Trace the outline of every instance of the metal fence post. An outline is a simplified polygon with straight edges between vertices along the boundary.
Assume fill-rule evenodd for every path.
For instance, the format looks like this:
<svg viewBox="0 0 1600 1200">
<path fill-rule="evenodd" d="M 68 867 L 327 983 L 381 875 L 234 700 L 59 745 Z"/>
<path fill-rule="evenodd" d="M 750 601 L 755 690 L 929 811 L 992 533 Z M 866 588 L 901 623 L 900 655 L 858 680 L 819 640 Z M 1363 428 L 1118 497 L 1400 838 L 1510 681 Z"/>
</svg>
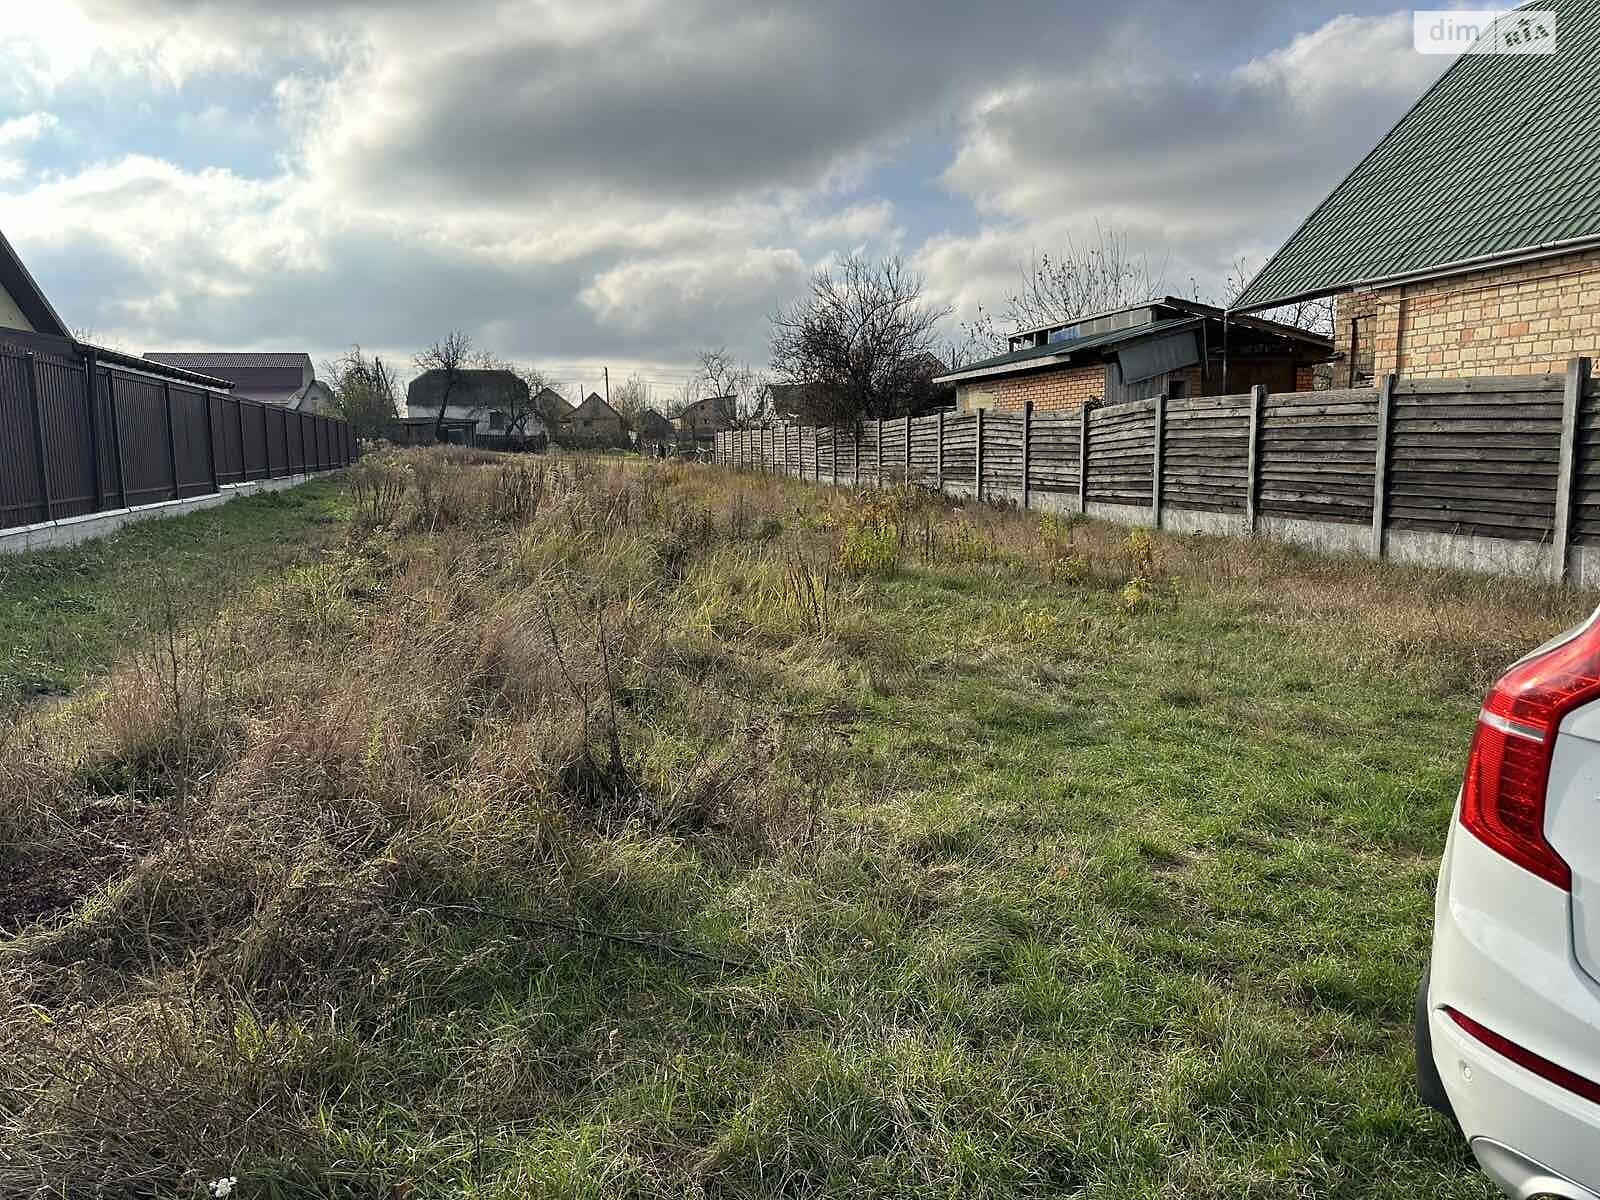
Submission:
<svg viewBox="0 0 1600 1200">
<path fill-rule="evenodd" d="M 42 398 L 39 385 L 37 357 L 35 353 L 29 352 L 26 359 L 26 375 L 30 406 L 33 418 L 36 461 L 40 479 L 40 493 L 46 521 L 54 520 L 53 500 L 48 461 L 48 439 Z"/>
<path fill-rule="evenodd" d="M 115 389 L 115 373 L 108 369 L 107 374 L 108 404 L 111 427 L 114 462 L 117 480 L 120 507 L 128 508 L 127 500 L 121 427 L 120 412 Z"/>
<path fill-rule="evenodd" d="M 1025 511 L 1030 508 L 1031 500 L 1030 475 L 1030 455 L 1034 402 L 1030 400 L 1024 403 L 1023 416 L 1021 457 L 1021 475 L 1022 507 Z"/>
<path fill-rule="evenodd" d="M 945 439 L 944 435 L 945 423 L 945 413 L 941 409 L 937 414 L 936 445 L 936 488 L 942 495 L 944 486 L 944 451 Z"/>
<path fill-rule="evenodd" d="M 179 499 L 181 494 L 181 486 L 178 468 L 175 422 L 170 383 L 163 380 L 162 393 L 167 429 L 167 439 L 172 480 L 172 499 Z"/>
<path fill-rule="evenodd" d="M 1551 577 L 1554 582 L 1565 583 L 1569 580 L 1571 521 L 1577 458 L 1578 423 L 1590 370 L 1590 360 L 1584 356 L 1569 360 L 1563 394 L 1561 431 L 1551 557 Z"/>
<path fill-rule="evenodd" d="M 1088 455 L 1090 424 L 1089 420 L 1090 408 L 1087 401 L 1080 407 L 1080 416 L 1078 465 L 1079 471 L 1078 485 L 1079 513 L 1086 513 L 1088 492 Z"/>
<path fill-rule="evenodd" d="M 1167 394 L 1164 389 L 1155 399 L 1153 441 L 1152 490 L 1152 526 L 1157 529 L 1162 528 L 1162 482 L 1165 418 L 1168 401 Z"/>
<path fill-rule="evenodd" d="M 217 465 L 215 429 L 212 419 L 212 403 L 213 397 L 208 393 L 201 393 L 205 403 L 206 423 L 206 436 L 210 473 L 211 488 L 213 493 L 220 493 L 220 483 Z"/>
<path fill-rule="evenodd" d="M 975 498 L 981 500 L 983 496 L 983 452 L 984 430 L 984 409 L 980 408 L 976 410 L 974 467 Z"/>
<path fill-rule="evenodd" d="M 95 511 L 102 511 L 105 505 L 100 442 L 100 418 L 98 400 L 95 389 L 96 357 L 92 350 L 86 350 L 83 360 L 89 436 L 90 462 L 93 478 L 93 499 Z"/>
<path fill-rule="evenodd" d="M 1395 375 L 1390 373 L 1383 376 L 1378 390 L 1375 438 L 1371 555 L 1380 559 L 1384 557 L 1388 503 L 1388 464 L 1390 436 L 1392 427 L 1392 406 Z"/>
<path fill-rule="evenodd" d="M 1260 437 L 1266 391 L 1265 385 L 1257 384 L 1252 386 L 1249 430 L 1246 499 L 1246 519 L 1248 532 L 1255 533 L 1258 521 L 1259 469 L 1261 453 Z"/>
</svg>

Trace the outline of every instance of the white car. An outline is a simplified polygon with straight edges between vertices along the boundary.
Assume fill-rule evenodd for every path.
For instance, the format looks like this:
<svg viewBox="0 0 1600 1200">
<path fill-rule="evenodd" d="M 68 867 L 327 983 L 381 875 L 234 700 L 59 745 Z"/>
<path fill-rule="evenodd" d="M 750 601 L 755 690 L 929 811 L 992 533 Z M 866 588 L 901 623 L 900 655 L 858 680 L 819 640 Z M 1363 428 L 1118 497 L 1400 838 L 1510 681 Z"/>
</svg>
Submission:
<svg viewBox="0 0 1600 1200">
<path fill-rule="evenodd" d="M 1431 962 L 1419 990 L 1416 1025 L 1418 1085 L 1424 1099 L 1458 1123 L 1482 1167 L 1509 1196 L 1600 1198 L 1600 616 L 1600 611 L 1585 624 L 1522 659 L 1492 688 L 1481 711 L 1440 872 Z"/>
</svg>

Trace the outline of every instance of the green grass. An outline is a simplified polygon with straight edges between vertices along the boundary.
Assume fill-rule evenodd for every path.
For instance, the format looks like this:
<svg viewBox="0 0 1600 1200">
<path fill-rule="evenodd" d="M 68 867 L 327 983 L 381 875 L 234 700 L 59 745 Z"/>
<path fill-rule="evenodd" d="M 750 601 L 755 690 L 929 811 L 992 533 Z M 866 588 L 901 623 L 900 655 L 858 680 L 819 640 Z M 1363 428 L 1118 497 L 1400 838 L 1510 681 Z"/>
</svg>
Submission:
<svg viewBox="0 0 1600 1200">
<path fill-rule="evenodd" d="M 1060 562 L 1031 557 L 1035 521 L 976 508 L 935 514 L 959 561 L 923 567 L 855 545 L 873 501 L 677 468 L 561 476 L 536 517 L 495 537 L 490 514 L 523 479 L 419 454 L 394 525 L 286 576 L 247 605 L 245 652 L 221 647 L 217 751 L 201 756 L 183 853 L 122 866 L 137 882 L 95 893 L 0 947 L 0 986 L 58 1024 L 15 1018 L 19 1046 L 60 1035 L 83 1063 L 83 1095 L 129 1097 L 127 1129 L 81 1097 L 0 1127 L 0 1167 L 22 1147 L 60 1146 L 60 1179 L 99 1179 L 101 1156 L 162 1178 L 239 1176 L 239 1197 L 714 1197 L 1489 1198 L 1459 1135 L 1419 1104 L 1411 1079 L 1410 1008 L 1430 939 L 1433 883 L 1486 666 L 1551 632 L 1587 602 L 1555 589 L 1291 555 L 1264 544 L 1156 537 L 1151 586 L 1128 599 L 1126 530 L 1072 525 L 1073 583 L 1050 582 Z M 80 784 L 166 728 L 159 688 L 143 708 L 75 697 L 51 727 L 16 739 L 14 760 L 63 782 L 18 819 L 69 857 L 107 805 L 147 818 L 156 805 Z M 602 615 L 619 669 L 619 745 L 644 796 L 660 796 L 724 751 L 738 764 L 702 826 L 606 816 L 570 790 L 577 706 Z M 264 573 L 344 531 L 334 493 L 303 489 L 301 510 L 232 508 Z M 780 594 L 797 561 L 815 565 L 834 604 L 825 633 L 799 631 Z M 108 625 L 133 617 L 117 593 L 149 552 L 108 544 L 93 594 Z M 50 678 L 75 679 L 112 652 L 100 642 L 63 660 Z M 180 539 L 198 587 L 218 555 Z M 22 1058 L 8 1082 L 20 1091 L 40 1074 Z M 74 575 L 59 566 L 39 577 L 63 595 Z M 311 593 L 332 598 L 302 629 Z"/>
<path fill-rule="evenodd" d="M 208 620 L 226 599 L 268 574 L 314 555 L 328 539 L 342 534 L 348 505 L 341 482 L 319 480 L 284 491 L 263 493 L 178 518 L 139 522 L 112 536 L 59 550 L 0 557 L 0 704 L 65 693 L 111 666 L 127 649 L 152 611 L 157 590 L 168 588 L 195 620 Z"/>
</svg>

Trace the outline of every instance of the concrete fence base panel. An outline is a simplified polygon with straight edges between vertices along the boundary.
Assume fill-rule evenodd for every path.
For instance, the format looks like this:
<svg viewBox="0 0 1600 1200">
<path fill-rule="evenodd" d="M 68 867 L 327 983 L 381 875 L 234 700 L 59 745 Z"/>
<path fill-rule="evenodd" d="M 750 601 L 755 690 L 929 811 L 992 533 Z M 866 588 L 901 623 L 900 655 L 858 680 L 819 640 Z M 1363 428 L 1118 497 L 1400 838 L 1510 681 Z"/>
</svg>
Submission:
<svg viewBox="0 0 1600 1200">
<path fill-rule="evenodd" d="M 1519 576 L 1589 587 L 1600 586 L 1600 456 L 1591 452 L 1600 428 L 1600 391 L 1586 358 L 1574 358 L 1563 374 L 1413 381 L 1387 375 L 1373 387 L 1276 394 L 1259 387 L 1235 396 L 1157 397 L 1036 419 L 1032 411 L 944 414 L 797 433 L 800 439 L 839 448 L 822 479 L 846 486 L 888 486 L 906 477 L 951 495 L 1183 534 L 1264 537 L 1324 553 L 1386 559 L 1399 563 Z M 769 444 L 788 445 L 798 427 L 780 426 L 775 430 L 718 433 L 712 460 L 737 469 L 785 473 Z"/>
<path fill-rule="evenodd" d="M 13 554 L 38 550 L 63 548 L 110 535 L 131 524 L 149 520 L 173 518 L 216 507 L 232 500 L 263 492 L 281 491 L 305 483 L 318 476 L 303 474 L 220 486 L 219 492 L 125 509 L 112 509 L 54 521 L 0 530 L 0 554 Z"/>
</svg>

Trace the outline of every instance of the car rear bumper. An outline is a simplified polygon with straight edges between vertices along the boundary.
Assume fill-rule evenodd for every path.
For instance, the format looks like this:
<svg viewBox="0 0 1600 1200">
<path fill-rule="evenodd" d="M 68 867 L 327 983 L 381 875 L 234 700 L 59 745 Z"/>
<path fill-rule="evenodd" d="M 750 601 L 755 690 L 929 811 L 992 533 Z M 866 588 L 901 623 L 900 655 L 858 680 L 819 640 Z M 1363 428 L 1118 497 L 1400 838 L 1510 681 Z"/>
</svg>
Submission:
<svg viewBox="0 0 1600 1200">
<path fill-rule="evenodd" d="M 1496 854 L 1456 823 L 1452 828 L 1441 873 L 1427 1003 L 1427 1022 L 1433 1061 L 1453 1113 L 1485 1171 L 1512 1197 L 1553 1196 L 1581 1200 L 1600 1198 L 1600 1107 L 1497 1052 L 1464 1028 L 1444 1010 L 1451 1007 L 1513 1043 L 1592 1080 L 1600 1078 L 1600 993 L 1572 956 L 1568 895 Z"/>
</svg>

